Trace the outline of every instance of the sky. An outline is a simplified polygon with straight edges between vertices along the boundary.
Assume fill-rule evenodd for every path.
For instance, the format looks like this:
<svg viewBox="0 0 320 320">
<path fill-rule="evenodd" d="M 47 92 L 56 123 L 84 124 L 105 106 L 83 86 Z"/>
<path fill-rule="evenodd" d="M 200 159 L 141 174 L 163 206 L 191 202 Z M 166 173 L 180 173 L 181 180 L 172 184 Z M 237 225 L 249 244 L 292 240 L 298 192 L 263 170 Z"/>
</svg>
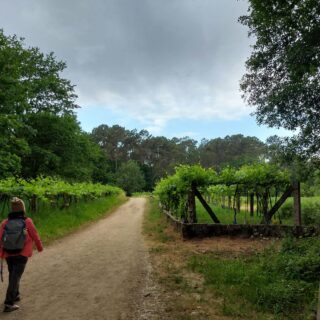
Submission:
<svg viewBox="0 0 320 320">
<path fill-rule="evenodd" d="M 72 81 L 78 96 L 77 102 L 81 107 L 76 113 L 83 129 L 89 132 L 100 124 L 112 125 L 117 124 L 130 129 L 146 129 L 155 136 L 178 137 L 188 136 L 199 141 L 203 138 L 209 139 L 240 133 L 247 136 L 256 136 L 264 141 L 270 135 L 277 134 L 282 136 L 289 134 L 284 130 L 278 130 L 257 125 L 252 114 L 254 107 L 249 107 L 242 98 L 239 85 L 242 76 L 245 72 L 245 61 L 250 55 L 253 39 L 248 38 L 246 28 L 237 21 L 239 16 L 246 14 L 248 6 L 247 0 L 66 0 L 0 0 L 0 26 L 6 35 L 17 35 L 25 38 L 25 45 L 38 47 L 45 53 L 54 52 L 57 59 L 66 61 L 67 67 L 62 76 Z"/>
</svg>

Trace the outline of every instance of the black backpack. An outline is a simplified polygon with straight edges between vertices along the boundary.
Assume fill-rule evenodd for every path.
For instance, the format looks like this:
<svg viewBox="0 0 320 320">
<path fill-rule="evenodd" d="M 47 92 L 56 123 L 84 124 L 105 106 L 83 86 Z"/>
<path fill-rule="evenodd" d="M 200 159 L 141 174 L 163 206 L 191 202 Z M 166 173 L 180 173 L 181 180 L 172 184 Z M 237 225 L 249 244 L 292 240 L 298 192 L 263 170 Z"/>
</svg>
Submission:
<svg viewBox="0 0 320 320">
<path fill-rule="evenodd" d="M 26 225 L 25 220 L 21 218 L 16 218 L 18 219 L 9 219 L 4 228 L 4 230 L 2 238 L 2 244 L 4 251 L 8 252 L 9 253 L 19 253 L 24 248 L 26 236 L 26 231 L 25 233 Z"/>
</svg>

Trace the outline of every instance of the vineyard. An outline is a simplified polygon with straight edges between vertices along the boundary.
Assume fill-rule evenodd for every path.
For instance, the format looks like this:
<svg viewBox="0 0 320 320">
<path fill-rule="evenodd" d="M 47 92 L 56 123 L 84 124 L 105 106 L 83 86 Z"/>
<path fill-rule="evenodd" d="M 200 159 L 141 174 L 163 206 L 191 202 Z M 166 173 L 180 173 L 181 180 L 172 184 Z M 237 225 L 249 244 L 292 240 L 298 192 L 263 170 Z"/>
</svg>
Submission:
<svg viewBox="0 0 320 320">
<path fill-rule="evenodd" d="M 88 183 L 69 183 L 65 181 L 54 178 L 46 177 L 39 177 L 32 180 L 28 180 L 9 178 L 4 180 L 0 180 L 0 194 L 1 212 L 2 214 L 9 210 L 9 202 L 11 197 L 16 196 L 20 197 L 25 200 L 27 206 L 27 210 L 31 212 L 38 212 L 40 205 L 48 205 L 55 209 L 64 209 L 82 200 L 92 200 L 102 197 L 120 194 L 123 191 L 119 188 L 107 185 Z"/>
<path fill-rule="evenodd" d="M 294 195 L 294 206 L 298 205 L 298 210 L 300 204 L 299 183 L 292 180 L 288 172 L 274 165 L 264 164 L 245 165 L 238 169 L 227 167 L 220 172 L 219 174 L 212 169 L 204 169 L 200 165 L 190 166 L 183 165 L 176 168 L 175 174 L 166 178 L 161 180 L 157 186 L 155 192 L 159 197 L 161 204 L 165 210 L 169 211 L 177 218 L 183 222 L 196 223 L 198 222 L 195 197 L 202 204 L 215 223 L 223 222 L 224 217 L 218 216 L 212 209 L 212 204 L 218 205 L 230 214 L 230 210 L 233 214 L 233 219 L 232 223 L 237 224 L 237 215 L 244 211 L 254 220 L 260 219 L 259 223 L 266 224 L 271 224 L 276 213 L 289 196 Z M 295 221 L 297 225 L 301 224 L 301 218 L 298 214 Z"/>
</svg>

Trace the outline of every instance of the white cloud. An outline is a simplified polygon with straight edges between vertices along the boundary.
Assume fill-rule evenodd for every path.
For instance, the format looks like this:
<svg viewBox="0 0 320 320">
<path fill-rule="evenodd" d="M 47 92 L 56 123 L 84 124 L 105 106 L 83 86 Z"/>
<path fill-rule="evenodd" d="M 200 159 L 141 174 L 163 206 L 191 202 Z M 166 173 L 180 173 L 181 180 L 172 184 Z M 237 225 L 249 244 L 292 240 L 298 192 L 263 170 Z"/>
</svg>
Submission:
<svg viewBox="0 0 320 320">
<path fill-rule="evenodd" d="M 93 106 L 101 106 L 126 117 L 130 117 L 145 125 L 148 130 L 154 134 L 160 134 L 169 121 L 178 119 L 205 120 L 215 119 L 234 120 L 238 119 L 249 114 L 253 110 L 242 103 L 239 91 L 225 88 L 217 89 L 206 88 L 204 87 L 188 91 L 184 94 L 180 94 L 183 88 L 163 88 L 157 92 L 148 92 L 148 90 L 142 90 L 143 95 L 139 94 L 120 95 L 106 90 L 99 92 L 97 91 L 93 98 L 88 96 L 81 104 L 81 98 L 86 95 L 79 93 L 80 99 L 80 104 L 88 107 Z"/>
<path fill-rule="evenodd" d="M 239 81 L 244 71 L 244 62 L 250 51 L 245 28 L 237 22 L 237 18 L 246 12 L 247 5 L 245 1 L 225 0 L 137 0 L 67 0 L 35 0 L 23 1 L 1 1 L 0 20 L 6 33 L 15 33 L 26 38 L 26 44 L 39 46 L 43 51 L 54 51 L 59 59 L 66 60 L 68 67 L 64 75 L 74 83 L 79 97 L 78 103 L 86 107 L 100 106 L 141 122 L 153 133 L 159 133 L 171 119 L 238 119 L 250 113 L 241 98 L 239 90 Z"/>
</svg>

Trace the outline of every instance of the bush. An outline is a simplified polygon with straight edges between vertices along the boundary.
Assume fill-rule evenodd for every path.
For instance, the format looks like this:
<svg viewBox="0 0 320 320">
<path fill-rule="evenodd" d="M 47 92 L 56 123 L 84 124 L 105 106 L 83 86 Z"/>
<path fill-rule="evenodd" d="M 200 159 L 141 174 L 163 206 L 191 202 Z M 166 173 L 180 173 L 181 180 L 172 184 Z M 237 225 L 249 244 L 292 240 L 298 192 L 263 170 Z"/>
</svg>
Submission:
<svg viewBox="0 0 320 320">
<path fill-rule="evenodd" d="M 284 239 L 280 251 L 272 247 L 260 254 L 255 255 L 251 257 L 244 256 L 229 258 L 222 258 L 216 255 L 203 255 L 193 256 L 189 263 L 189 267 L 194 271 L 203 274 L 207 285 L 214 287 L 214 290 L 222 295 L 227 303 L 231 303 L 238 300 L 240 305 L 246 301 L 258 311 L 280 314 L 288 319 L 306 319 L 306 316 L 315 305 L 320 275 L 320 238 L 317 237 L 308 239 Z"/>
<path fill-rule="evenodd" d="M 145 185 L 145 179 L 143 173 L 140 168 L 137 162 L 131 160 L 127 162 L 122 164 L 117 172 L 116 171 L 115 178 L 116 184 L 124 190 L 125 190 L 127 196 L 131 196 L 134 192 L 138 192 L 142 191 Z"/>
<path fill-rule="evenodd" d="M 259 306 L 262 310 L 269 311 L 273 311 L 274 314 L 292 312 L 299 310 L 301 307 L 301 302 L 305 300 L 305 294 L 308 289 L 310 285 L 302 283 L 301 281 L 289 281 L 285 280 L 277 283 L 271 283 L 262 288 L 257 288 L 257 293 L 255 301 L 251 301 Z"/>
<path fill-rule="evenodd" d="M 302 223 L 305 225 L 311 225 L 320 226 L 320 198 L 318 197 L 310 197 L 312 198 L 303 197 L 302 199 L 301 197 L 302 215 Z M 281 217 L 285 219 L 289 218 L 293 216 L 293 199 L 288 199 L 280 208 L 278 213 Z"/>
<path fill-rule="evenodd" d="M 320 239 L 317 237 L 301 240 L 288 238 L 283 240 L 281 252 L 274 263 L 277 272 L 282 273 L 286 279 L 294 279 L 301 280 L 309 282 L 313 282 L 317 281 L 320 277 Z M 270 263 L 266 263 L 266 269 L 270 268 Z"/>
<path fill-rule="evenodd" d="M 320 226 L 320 200 L 316 199 L 318 200 L 310 201 L 307 202 L 307 203 L 303 205 L 302 210 L 302 214 L 303 224 L 310 225 L 315 225 Z"/>
</svg>

